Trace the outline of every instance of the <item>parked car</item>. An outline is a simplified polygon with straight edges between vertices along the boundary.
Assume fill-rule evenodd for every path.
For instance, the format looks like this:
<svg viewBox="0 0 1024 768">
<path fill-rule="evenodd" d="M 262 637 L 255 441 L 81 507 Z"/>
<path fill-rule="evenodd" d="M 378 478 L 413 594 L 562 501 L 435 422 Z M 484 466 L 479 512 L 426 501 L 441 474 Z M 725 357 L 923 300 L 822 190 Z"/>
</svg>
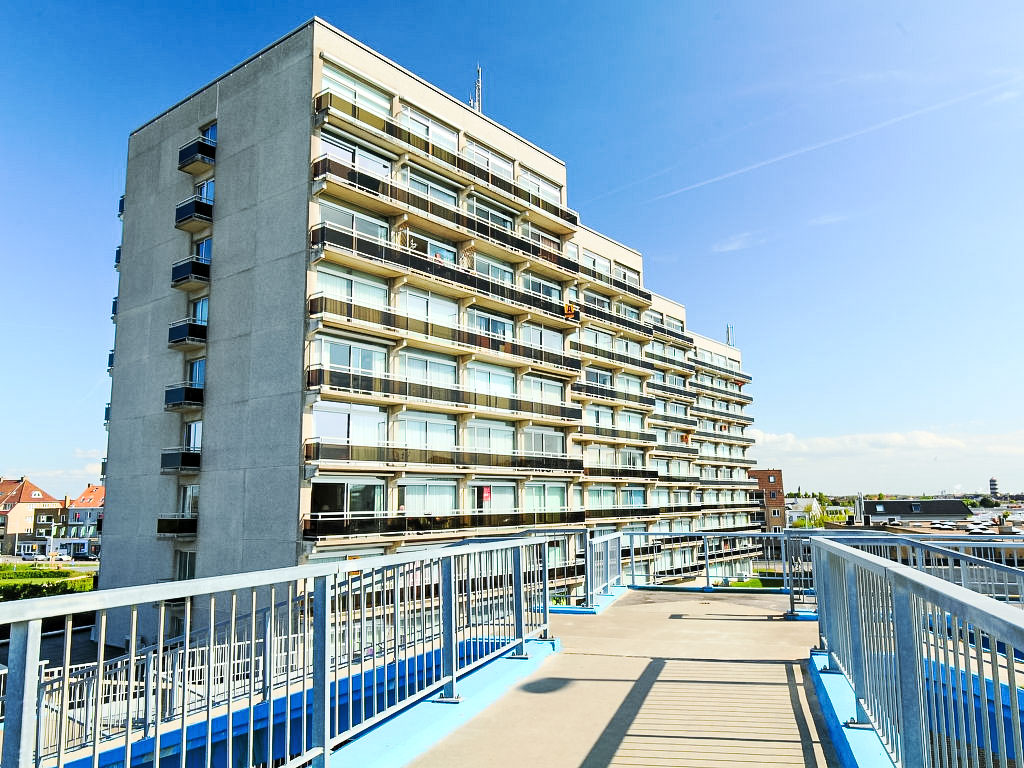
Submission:
<svg viewBox="0 0 1024 768">
<path fill-rule="evenodd" d="M 35 552 L 24 552 L 21 556 L 22 561 L 44 562 L 48 560 L 45 554 Z"/>
<path fill-rule="evenodd" d="M 72 562 L 72 557 L 62 552 L 59 552 L 51 556 L 54 562 Z"/>
<path fill-rule="evenodd" d="M 98 555 L 92 553 L 84 552 L 80 552 L 73 555 L 71 559 L 78 562 L 95 562 L 99 560 Z"/>
</svg>

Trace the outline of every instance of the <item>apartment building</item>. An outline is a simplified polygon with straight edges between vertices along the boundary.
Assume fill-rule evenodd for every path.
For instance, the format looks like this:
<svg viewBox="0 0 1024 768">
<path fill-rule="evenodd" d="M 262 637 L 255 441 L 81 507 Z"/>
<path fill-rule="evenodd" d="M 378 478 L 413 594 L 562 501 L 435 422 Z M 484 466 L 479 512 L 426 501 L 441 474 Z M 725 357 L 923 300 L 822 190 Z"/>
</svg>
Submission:
<svg viewBox="0 0 1024 768">
<path fill-rule="evenodd" d="M 562 161 L 317 18 L 312 20 L 135 131 L 129 139 L 122 241 L 116 253 L 115 346 L 108 363 L 112 376 L 101 587 L 267 568 L 549 525 L 689 531 L 746 528 L 752 510 L 746 375 L 738 349 L 691 332 L 683 304 L 644 288 L 642 254 L 583 225 L 568 203 L 566 169 Z M 726 575 L 744 570 L 743 561 L 723 556 L 717 566 Z"/>
<path fill-rule="evenodd" d="M 747 472 L 751 478 L 757 482 L 757 489 L 750 494 L 750 498 L 758 507 L 758 511 L 751 515 L 751 521 L 760 524 L 765 532 L 779 532 L 787 526 L 786 503 L 782 472 L 780 469 L 752 469 Z"/>
</svg>

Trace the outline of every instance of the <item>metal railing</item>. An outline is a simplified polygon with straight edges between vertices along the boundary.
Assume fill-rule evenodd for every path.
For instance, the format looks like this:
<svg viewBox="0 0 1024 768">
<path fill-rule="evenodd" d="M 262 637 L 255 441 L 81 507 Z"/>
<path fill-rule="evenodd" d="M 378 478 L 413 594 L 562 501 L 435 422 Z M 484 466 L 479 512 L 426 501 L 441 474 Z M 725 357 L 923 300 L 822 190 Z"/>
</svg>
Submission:
<svg viewBox="0 0 1024 768">
<path fill-rule="evenodd" d="M 6 677 L 3 765 L 63 766 L 77 760 L 150 761 L 155 753 L 164 760 L 210 760 L 216 748 L 232 766 L 236 759 L 253 766 L 292 761 L 323 765 L 332 748 L 407 706 L 435 693 L 454 700 L 459 678 L 498 655 L 523 652 L 526 639 L 547 635 L 547 541 L 539 537 L 439 547 L 431 551 L 101 591 L 86 595 L 20 601 L 0 605 L 0 624 L 10 624 L 9 671 Z M 96 660 L 88 664 L 72 666 L 71 613 L 96 611 Z M 39 676 L 41 621 L 64 617 L 65 645 L 58 665 Z M 124 631 L 129 652 L 112 660 L 105 657 L 108 642 Z"/>
<path fill-rule="evenodd" d="M 811 542 L 819 605 L 820 645 L 829 655 L 829 668 L 845 674 L 857 697 L 859 718 L 874 727 L 896 765 L 909 767 L 1002 766 L 1019 765 L 1022 756 L 1021 695 L 1017 681 L 1024 672 L 1024 616 L 1016 607 L 939 577 L 952 572 L 942 563 L 931 573 L 910 565 L 927 564 L 931 555 L 943 555 L 936 546 L 918 562 L 917 543 L 904 539 L 903 552 L 895 559 L 868 552 L 824 537 L 814 537 Z"/>
</svg>

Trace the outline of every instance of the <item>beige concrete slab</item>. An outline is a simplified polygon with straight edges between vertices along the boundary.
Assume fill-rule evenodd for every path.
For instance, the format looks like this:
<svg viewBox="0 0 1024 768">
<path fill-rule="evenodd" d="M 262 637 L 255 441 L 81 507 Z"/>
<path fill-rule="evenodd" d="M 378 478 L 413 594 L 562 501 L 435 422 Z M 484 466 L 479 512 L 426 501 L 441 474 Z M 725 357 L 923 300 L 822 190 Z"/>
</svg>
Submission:
<svg viewBox="0 0 1024 768">
<path fill-rule="evenodd" d="M 671 593 L 632 590 L 600 616 L 553 616 L 553 629 L 563 642 L 563 652 L 549 657 L 531 677 L 411 764 L 417 768 L 449 768 L 453 766 L 583 768 L 677 766 L 695 768 L 758 766 L 816 768 L 833 765 L 830 746 L 820 743 L 813 692 L 804 678 L 802 663 L 816 639 L 816 624 L 781 620 L 788 601 L 781 596 Z"/>
</svg>

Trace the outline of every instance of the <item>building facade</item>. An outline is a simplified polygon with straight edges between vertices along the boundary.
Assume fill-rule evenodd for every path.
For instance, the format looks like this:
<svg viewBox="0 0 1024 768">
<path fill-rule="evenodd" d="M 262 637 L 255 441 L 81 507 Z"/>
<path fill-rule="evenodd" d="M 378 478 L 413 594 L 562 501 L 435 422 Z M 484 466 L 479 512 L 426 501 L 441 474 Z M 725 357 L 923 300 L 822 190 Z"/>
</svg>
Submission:
<svg viewBox="0 0 1024 768">
<path fill-rule="evenodd" d="M 58 517 L 64 506 L 62 502 L 31 482 L 27 477 L 13 478 L 0 478 L 0 538 L 0 551 L 6 555 L 20 554 L 25 549 L 20 545 L 24 540 L 33 538 L 35 534 L 37 512 L 43 517 Z"/>
<path fill-rule="evenodd" d="M 316 18 L 132 133 L 129 144 L 116 300 L 104 530 L 100 587 L 284 566 L 473 535 L 569 524 L 680 531 L 745 529 L 752 511 L 747 376 L 738 349 L 691 332 L 683 305 L 644 288 L 642 254 L 584 226 L 568 204 L 565 166 L 560 160 Z M 725 576 L 744 569 L 726 558 L 718 566 Z"/>
<path fill-rule="evenodd" d="M 752 522 L 759 523 L 765 532 L 779 532 L 787 526 L 786 507 L 786 501 L 783 482 L 782 471 L 778 469 L 752 469 L 747 472 L 751 478 L 757 482 L 757 489 L 751 493 L 752 501 L 757 504 L 758 511 L 751 515 Z"/>
</svg>

